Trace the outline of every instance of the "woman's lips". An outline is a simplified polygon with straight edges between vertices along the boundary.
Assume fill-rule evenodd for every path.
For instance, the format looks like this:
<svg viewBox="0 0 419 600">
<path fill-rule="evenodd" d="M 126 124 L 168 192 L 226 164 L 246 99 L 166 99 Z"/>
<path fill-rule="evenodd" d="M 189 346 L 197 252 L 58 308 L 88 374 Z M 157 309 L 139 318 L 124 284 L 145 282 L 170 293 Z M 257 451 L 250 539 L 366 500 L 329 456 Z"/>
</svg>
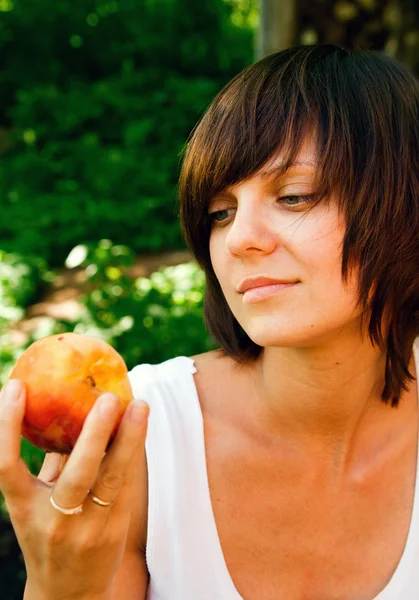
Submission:
<svg viewBox="0 0 419 600">
<path fill-rule="evenodd" d="M 248 303 L 253 303 L 261 301 L 283 292 L 290 288 L 296 286 L 297 282 L 293 283 L 287 283 L 271 284 L 263 285 L 255 287 L 249 289 L 243 293 L 243 302 Z"/>
</svg>

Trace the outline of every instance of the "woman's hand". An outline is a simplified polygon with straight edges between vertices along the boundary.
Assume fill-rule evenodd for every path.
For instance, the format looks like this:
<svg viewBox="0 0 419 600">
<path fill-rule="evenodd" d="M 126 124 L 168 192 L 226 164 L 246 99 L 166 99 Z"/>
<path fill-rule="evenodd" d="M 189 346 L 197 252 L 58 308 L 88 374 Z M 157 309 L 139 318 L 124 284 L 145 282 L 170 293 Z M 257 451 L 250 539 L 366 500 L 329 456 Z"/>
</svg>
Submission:
<svg viewBox="0 0 419 600">
<path fill-rule="evenodd" d="M 106 455 L 104 453 L 118 413 L 118 402 L 114 395 L 105 394 L 98 399 L 87 418 L 79 438 L 70 456 L 64 457 L 54 454 L 47 455 L 38 477 L 32 476 L 20 456 L 20 437 L 25 408 L 25 389 L 21 382 L 12 379 L 3 389 L 0 395 L 0 484 L 18 541 L 23 553 L 28 577 L 25 597 L 29 600 L 98 600 L 109 598 L 113 579 L 123 557 L 130 520 L 130 507 L 128 503 L 128 490 L 138 459 L 144 451 L 148 414 L 148 404 L 135 400 L 129 405 L 120 424 L 117 435 Z M 50 503 L 50 495 L 58 506 L 67 510 L 82 505 L 82 514 L 64 515 Z M 111 505 L 103 506 L 93 502 L 93 497 Z"/>
</svg>

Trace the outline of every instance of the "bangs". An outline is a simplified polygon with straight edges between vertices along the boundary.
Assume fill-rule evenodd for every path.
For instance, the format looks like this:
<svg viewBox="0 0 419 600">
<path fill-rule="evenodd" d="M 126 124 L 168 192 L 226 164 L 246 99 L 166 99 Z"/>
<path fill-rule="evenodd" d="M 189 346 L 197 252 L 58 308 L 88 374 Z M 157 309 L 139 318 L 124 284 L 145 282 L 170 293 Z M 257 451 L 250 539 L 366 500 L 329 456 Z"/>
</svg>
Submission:
<svg viewBox="0 0 419 600">
<path fill-rule="evenodd" d="M 316 142 L 318 166 L 314 186 L 318 200 L 328 196 L 333 190 L 346 217 L 352 211 L 366 208 L 360 190 L 382 189 L 383 180 L 388 181 L 387 191 L 391 195 L 397 187 L 400 194 L 400 181 L 391 180 L 392 174 L 400 173 L 405 148 L 406 132 L 409 122 L 401 123 L 400 112 L 406 93 L 417 85 L 410 73 L 391 59 L 376 53 L 353 52 L 330 45 L 302 46 L 267 56 L 238 75 L 219 93 L 194 131 L 187 146 L 180 178 L 180 217 L 186 241 L 200 264 L 209 267 L 209 227 L 206 217 L 209 200 L 224 189 L 252 176 L 279 152 L 284 155 L 283 172 L 293 164 L 305 136 L 313 135 Z M 344 267 L 351 258 L 348 254 L 344 260 Z M 375 213 L 370 201 L 371 216 Z"/>
</svg>

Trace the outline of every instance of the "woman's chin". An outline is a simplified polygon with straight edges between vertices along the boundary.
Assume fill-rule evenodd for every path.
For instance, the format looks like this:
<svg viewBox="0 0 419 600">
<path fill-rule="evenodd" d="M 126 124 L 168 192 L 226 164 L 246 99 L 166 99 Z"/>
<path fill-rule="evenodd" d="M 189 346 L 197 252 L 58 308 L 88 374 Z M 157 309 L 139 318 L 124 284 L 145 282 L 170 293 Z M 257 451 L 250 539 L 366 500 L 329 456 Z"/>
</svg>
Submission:
<svg viewBox="0 0 419 600">
<path fill-rule="evenodd" d="M 247 332 L 250 338 L 255 344 L 265 348 L 272 347 L 308 347 L 319 341 L 319 336 L 314 334 L 295 330 L 291 331 L 284 330 L 280 331 L 270 329 L 272 330 L 258 331 Z"/>
<path fill-rule="evenodd" d="M 280 323 L 276 322 L 275 324 L 264 323 L 254 324 L 251 327 L 247 326 L 245 330 L 247 334 L 254 343 L 264 348 L 275 347 L 283 347 L 306 348 L 326 344 L 332 341 L 336 337 L 342 340 L 342 327 L 337 328 L 327 329 L 323 327 L 316 327 L 313 325 L 291 325 L 288 323 Z"/>
</svg>

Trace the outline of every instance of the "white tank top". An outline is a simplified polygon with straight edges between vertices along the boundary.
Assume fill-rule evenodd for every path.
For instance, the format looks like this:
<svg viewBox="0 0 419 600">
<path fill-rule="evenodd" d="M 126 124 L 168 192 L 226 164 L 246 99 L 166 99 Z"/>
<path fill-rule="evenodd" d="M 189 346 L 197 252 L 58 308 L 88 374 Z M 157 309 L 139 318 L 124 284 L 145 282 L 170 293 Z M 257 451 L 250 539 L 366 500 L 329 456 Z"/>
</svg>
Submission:
<svg viewBox="0 0 419 600">
<path fill-rule="evenodd" d="M 177 357 L 157 365 L 142 364 L 130 371 L 130 379 L 135 397 L 146 400 L 150 406 L 149 428 L 146 443 L 149 483 L 148 529 L 146 557 L 150 578 L 147 600 L 243 600 L 230 577 L 223 555 L 218 535 L 210 498 L 205 455 L 203 419 L 193 375 L 197 371 L 191 358 Z M 419 600 L 419 481 L 417 468 L 414 503 L 410 528 L 405 548 L 397 568 L 388 584 L 373 600 Z M 419 373 L 419 337 L 415 343 L 416 372 Z"/>
</svg>

